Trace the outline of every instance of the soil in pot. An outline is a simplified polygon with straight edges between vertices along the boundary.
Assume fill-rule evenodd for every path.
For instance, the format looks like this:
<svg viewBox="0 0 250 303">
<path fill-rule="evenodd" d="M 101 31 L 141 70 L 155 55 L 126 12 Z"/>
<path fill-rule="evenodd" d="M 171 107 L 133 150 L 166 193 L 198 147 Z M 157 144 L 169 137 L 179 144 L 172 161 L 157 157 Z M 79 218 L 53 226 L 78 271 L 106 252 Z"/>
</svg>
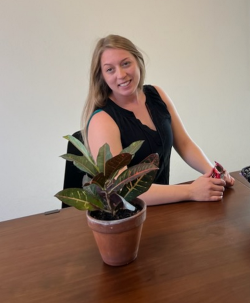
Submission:
<svg viewBox="0 0 250 303">
<path fill-rule="evenodd" d="M 90 216 L 98 220 L 106 220 L 104 221 L 118 220 L 130 217 L 138 213 L 142 210 L 142 207 L 139 205 L 135 205 L 136 207 L 137 208 L 133 211 L 126 209 L 119 209 L 114 216 L 110 213 L 105 212 L 101 211 L 92 211 L 90 212 Z"/>
</svg>

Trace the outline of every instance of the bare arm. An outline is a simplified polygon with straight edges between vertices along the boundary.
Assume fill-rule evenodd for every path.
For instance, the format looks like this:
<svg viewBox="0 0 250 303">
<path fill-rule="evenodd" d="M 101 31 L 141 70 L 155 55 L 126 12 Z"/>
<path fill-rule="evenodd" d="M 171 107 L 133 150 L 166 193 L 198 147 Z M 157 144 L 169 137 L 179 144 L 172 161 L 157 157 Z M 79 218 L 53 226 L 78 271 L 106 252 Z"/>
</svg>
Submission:
<svg viewBox="0 0 250 303">
<path fill-rule="evenodd" d="M 107 143 L 109 144 L 111 150 L 112 156 L 119 154 L 122 149 L 122 146 L 120 136 L 120 132 L 118 127 L 114 120 L 104 111 L 100 111 L 94 115 L 90 121 L 88 129 L 88 141 L 90 149 L 94 159 L 96 159 L 100 147 Z"/>
<path fill-rule="evenodd" d="M 189 165 L 196 170 L 204 174 L 207 173 L 211 175 L 211 169 L 213 166 L 201 149 L 195 143 L 190 137 L 187 132 L 175 108 L 173 103 L 169 97 L 160 88 L 155 86 L 161 97 L 166 104 L 171 115 L 172 121 L 172 126 L 174 141 L 174 148 L 183 159 Z M 231 177 L 229 173 L 225 170 L 225 174 L 224 179 L 227 187 L 233 186 L 235 180 Z"/>
<path fill-rule="evenodd" d="M 173 144 L 175 149 L 179 155 L 183 158 L 183 160 L 193 168 L 203 174 L 210 171 L 213 166 L 211 162 L 207 158 L 203 152 L 192 140 L 188 134 L 176 110 L 172 101 L 159 87 L 155 87 L 159 93 L 162 99 L 166 104 L 171 116 L 172 122 L 172 126 L 174 142 Z"/>
</svg>

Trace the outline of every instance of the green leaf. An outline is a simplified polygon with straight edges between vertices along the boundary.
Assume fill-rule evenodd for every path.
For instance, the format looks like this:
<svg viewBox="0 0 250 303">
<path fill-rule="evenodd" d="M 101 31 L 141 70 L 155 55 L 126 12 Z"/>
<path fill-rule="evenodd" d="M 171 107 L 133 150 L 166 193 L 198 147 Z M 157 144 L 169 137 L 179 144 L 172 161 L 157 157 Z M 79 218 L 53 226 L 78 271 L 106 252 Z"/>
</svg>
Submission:
<svg viewBox="0 0 250 303">
<path fill-rule="evenodd" d="M 82 187 L 86 185 L 84 184 L 88 185 L 86 184 L 90 184 L 92 179 L 87 175 L 89 174 L 84 174 L 82 181 Z"/>
<path fill-rule="evenodd" d="M 154 164 L 148 163 L 141 163 L 134 166 L 130 167 L 120 174 L 114 184 L 107 190 L 112 191 L 117 191 L 121 189 L 124 185 L 150 172 L 159 169 Z"/>
<path fill-rule="evenodd" d="M 88 158 L 85 157 L 85 155 L 79 156 L 71 154 L 65 154 L 61 156 L 61 157 L 69 161 L 73 161 L 73 164 L 81 170 L 91 175 L 92 176 L 94 176 L 99 173 L 97 166 L 90 162 Z"/>
<path fill-rule="evenodd" d="M 120 195 L 118 195 L 121 199 L 123 203 L 125 209 L 127 209 L 133 211 L 136 209 L 134 205 L 130 204 L 125 198 Z"/>
<path fill-rule="evenodd" d="M 85 190 L 77 188 L 72 188 L 68 189 L 65 189 L 59 192 L 54 196 L 64 203 L 74 207 L 80 210 L 90 210 L 103 209 L 104 207 L 103 202 L 95 196 L 89 192 Z"/>
<path fill-rule="evenodd" d="M 111 210 L 113 214 L 120 209 L 123 209 L 124 203 L 123 205 L 123 200 L 122 200 L 123 198 L 118 195 L 119 194 L 113 192 L 109 197 L 109 202 Z"/>
<path fill-rule="evenodd" d="M 98 199 L 100 200 L 101 199 L 99 195 L 102 190 L 102 188 L 97 184 L 89 184 L 85 186 L 84 185 L 83 190 L 88 192 L 90 194 L 94 196 Z M 103 202 L 102 203 L 103 205 Z"/>
<path fill-rule="evenodd" d="M 93 164 L 95 164 L 95 161 L 93 159 L 91 154 L 82 142 L 73 136 L 72 135 L 68 135 L 63 137 L 64 138 L 71 142 L 87 159 Z"/>
<path fill-rule="evenodd" d="M 124 153 L 115 156 L 106 162 L 105 173 L 105 177 L 108 178 L 112 178 L 116 172 L 119 172 L 119 170 L 126 166 L 131 162 L 132 156 L 132 155 L 128 153 Z"/>
<path fill-rule="evenodd" d="M 112 158 L 112 154 L 111 154 L 109 145 L 106 143 L 101 147 L 100 147 L 97 158 L 97 165 L 99 169 L 100 172 L 104 172 L 105 170 L 105 166 L 107 161 Z"/>
<path fill-rule="evenodd" d="M 136 141 L 131 144 L 127 147 L 122 150 L 121 153 L 131 153 L 129 154 L 134 155 L 140 148 L 144 141 L 145 140 L 138 140 L 140 141 Z"/>
<path fill-rule="evenodd" d="M 127 209 L 133 211 L 136 209 L 135 206 L 134 206 L 127 201 L 121 196 L 116 193 L 112 193 L 110 196 L 110 203 L 112 210 L 116 211 L 120 209 Z"/>
</svg>

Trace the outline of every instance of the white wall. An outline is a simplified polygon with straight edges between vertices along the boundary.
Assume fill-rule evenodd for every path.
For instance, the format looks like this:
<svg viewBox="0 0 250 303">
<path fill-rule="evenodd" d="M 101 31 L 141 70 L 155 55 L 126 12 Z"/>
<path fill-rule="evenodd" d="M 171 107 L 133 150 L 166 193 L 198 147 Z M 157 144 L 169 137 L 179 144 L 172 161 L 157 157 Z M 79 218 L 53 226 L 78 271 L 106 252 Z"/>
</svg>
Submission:
<svg viewBox="0 0 250 303">
<path fill-rule="evenodd" d="M 61 137 L 79 129 L 81 112 L 87 91 L 90 56 L 97 39 L 111 33 L 123 35 L 129 38 L 146 53 L 147 70 L 147 83 L 160 85 L 172 97 L 188 131 L 194 139 L 203 149 L 211 160 L 218 160 L 232 172 L 250 164 L 249 122 L 250 112 L 250 0 L 129 0 L 125 1 L 109 0 L 0 0 L 0 132 L 1 138 L 0 161 L 0 182 L 1 186 L 0 221 L 34 214 L 61 207 L 53 194 L 62 189 L 65 161 L 58 156 L 65 152 L 67 142 Z M 195 178 L 198 174 L 186 165 L 177 155 L 173 152 L 172 163 L 171 183 L 181 182 Z"/>
</svg>

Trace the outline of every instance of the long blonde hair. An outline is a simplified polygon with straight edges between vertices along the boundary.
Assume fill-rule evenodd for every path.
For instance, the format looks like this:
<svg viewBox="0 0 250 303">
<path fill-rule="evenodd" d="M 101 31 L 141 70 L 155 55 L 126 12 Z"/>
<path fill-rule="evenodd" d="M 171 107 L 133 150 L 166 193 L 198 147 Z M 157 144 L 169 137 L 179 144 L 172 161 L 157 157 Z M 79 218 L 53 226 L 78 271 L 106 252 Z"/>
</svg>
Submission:
<svg viewBox="0 0 250 303">
<path fill-rule="evenodd" d="M 82 114 L 82 133 L 84 140 L 85 144 L 88 145 L 87 134 L 87 128 L 89 120 L 94 111 L 98 108 L 104 106 L 111 92 L 111 90 L 106 83 L 103 78 L 101 70 L 101 57 L 103 53 L 106 49 L 114 48 L 123 49 L 131 53 L 135 58 L 139 67 L 140 71 L 140 80 L 138 86 L 139 89 L 142 89 L 145 77 L 145 65 L 142 53 L 138 49 L 131 41 L 124 37 L 117 35 L 108 35 L 108 36 L 99 40 L 94 50 L 92 58 L 90 71 L 89 90 L 88 94 Z"/>
</svg>

